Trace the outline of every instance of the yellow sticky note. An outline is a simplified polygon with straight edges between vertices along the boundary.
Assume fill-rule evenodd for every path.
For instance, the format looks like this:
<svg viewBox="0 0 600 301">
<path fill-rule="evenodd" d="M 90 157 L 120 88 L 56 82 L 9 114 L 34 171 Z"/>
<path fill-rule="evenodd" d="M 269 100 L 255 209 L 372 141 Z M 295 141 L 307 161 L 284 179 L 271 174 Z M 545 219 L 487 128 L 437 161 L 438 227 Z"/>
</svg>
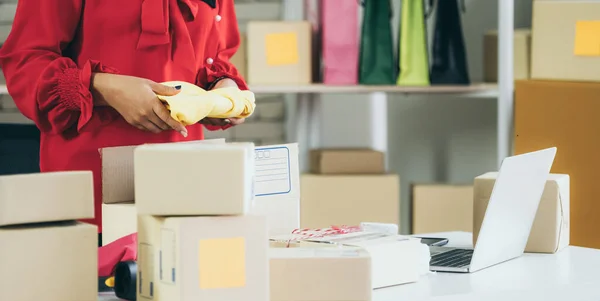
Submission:
<svg viewBox="0 0 600 301">
<path fill-rule="evenodd" d="M 600 56 L 600 21 L 577 21 L 576 26 L 575 35 L 575 39 L 574 54 L 578 56 Z"/>
<path fill-rule="evenodd" d="M 234 288 L 245 286 L 246 278 L 246 267 L 245 240 L 242 236 L 235 238 L 225 238 L 201 240 L 199 243 L 199 281 L 200 289 L 211 289 Z"/>
<path fill-rule="evenodd" d="M 266 52 L 267 64 L 271 66 L 290 65 L 297 64 L 299 59 L 298 48 L 298 40 L 296 32 L 287 32 L 285 33 L 277 33 L 267 34 L 265 38 L 266 46 Z"/>
</svg>

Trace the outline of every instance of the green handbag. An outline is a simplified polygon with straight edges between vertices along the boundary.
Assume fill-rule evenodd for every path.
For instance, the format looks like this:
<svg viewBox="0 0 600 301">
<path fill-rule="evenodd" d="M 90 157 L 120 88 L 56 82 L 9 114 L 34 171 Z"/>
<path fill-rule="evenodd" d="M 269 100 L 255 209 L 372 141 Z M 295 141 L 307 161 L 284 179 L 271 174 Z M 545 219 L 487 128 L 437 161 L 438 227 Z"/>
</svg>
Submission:
<svg viewBox="0 0 600 301">
<path fill-rule="evenodd" d="M 359 66 L 359 83 L 366 85 L 394 85 L 396 78 L 396 70 L 394 56 L 392 30 L 391 26 L 392 8 L 390 0 L 363 0 L 363 20 L 360 45 Z"/>
<path fill-rule="evenodd" d="M 399 65 L 400 69 L 397 81 L 397 85 L 404 86 L 426 86 L 430 85 L 427 40 L 425 17 L 425 8 L 423 0 L 402 0 L 402 13 L 400 21 L 399 40 Z"/>
</svg>

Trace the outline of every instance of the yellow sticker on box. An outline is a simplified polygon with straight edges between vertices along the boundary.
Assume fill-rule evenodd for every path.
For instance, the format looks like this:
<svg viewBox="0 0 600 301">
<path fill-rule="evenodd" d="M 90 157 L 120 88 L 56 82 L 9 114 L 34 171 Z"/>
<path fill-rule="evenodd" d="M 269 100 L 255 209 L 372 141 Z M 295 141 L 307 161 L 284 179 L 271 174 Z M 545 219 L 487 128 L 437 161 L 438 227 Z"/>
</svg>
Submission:
<svg viewBox="0 0 600 301">
<path fill-rule="evenodd" d="M 575 37 L 574 54 L 577 56 L 600 56 L 600 21 L 576 21 Z"/>
<path fill-rule="evenodd" d="M 267 64 L 271 66 L 277 66 L 297 64 L 299 60 L 298 47 L 298 42 L 297 33 L 293 32 L 285 32 L 283 33 L 275 33 L 267 34 L 265 38 L 266 48 L 266 56 Z"/>
<path fill-rule="evenodd" d="M 222 238 L 201 240 L 199 243 L 199 281 L 200 289 L 219 289 L 244 287 L 246 282 L 246 258 L 245 241 L 244 237 L 238 237 L 234 238 Z"/>
</svg>

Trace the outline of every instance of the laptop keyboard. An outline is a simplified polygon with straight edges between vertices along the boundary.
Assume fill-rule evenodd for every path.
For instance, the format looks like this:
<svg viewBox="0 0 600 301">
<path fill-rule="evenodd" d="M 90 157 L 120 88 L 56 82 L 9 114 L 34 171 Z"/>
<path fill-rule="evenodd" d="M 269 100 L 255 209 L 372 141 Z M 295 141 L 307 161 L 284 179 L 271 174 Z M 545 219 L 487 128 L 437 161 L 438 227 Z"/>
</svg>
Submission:
<svg viewBox="0 0 600 301">
<path fill-rule="evenodd" d="M 437 254 L 433 256 L 430 262 L 430 266 L 453 267 L 460 268 L 469 265 L 473 254 L 473 250 L 465 249 L 454 249 L 449 251 Z"/>
</svg>

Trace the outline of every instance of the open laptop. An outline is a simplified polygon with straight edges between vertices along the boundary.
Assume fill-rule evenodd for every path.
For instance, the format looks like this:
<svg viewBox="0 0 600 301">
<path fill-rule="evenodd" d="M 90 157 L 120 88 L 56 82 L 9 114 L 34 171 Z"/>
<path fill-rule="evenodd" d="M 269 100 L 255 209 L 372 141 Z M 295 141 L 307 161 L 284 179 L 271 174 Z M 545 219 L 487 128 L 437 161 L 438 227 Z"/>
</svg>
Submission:
<svg viewBox="0 0 600 301">
<path fill-rule="evenodd" d="M 476 244 L 473 249 L 444 247 L 430 247 L 432 256 L 430 266 L 430 271 L 469 273 L 477 271 L 518 257 L 523 254 L 547 179 L 556 154 L 556 147 L 510 157 L 503 160 L 487 207 Z"/>
</svg>

